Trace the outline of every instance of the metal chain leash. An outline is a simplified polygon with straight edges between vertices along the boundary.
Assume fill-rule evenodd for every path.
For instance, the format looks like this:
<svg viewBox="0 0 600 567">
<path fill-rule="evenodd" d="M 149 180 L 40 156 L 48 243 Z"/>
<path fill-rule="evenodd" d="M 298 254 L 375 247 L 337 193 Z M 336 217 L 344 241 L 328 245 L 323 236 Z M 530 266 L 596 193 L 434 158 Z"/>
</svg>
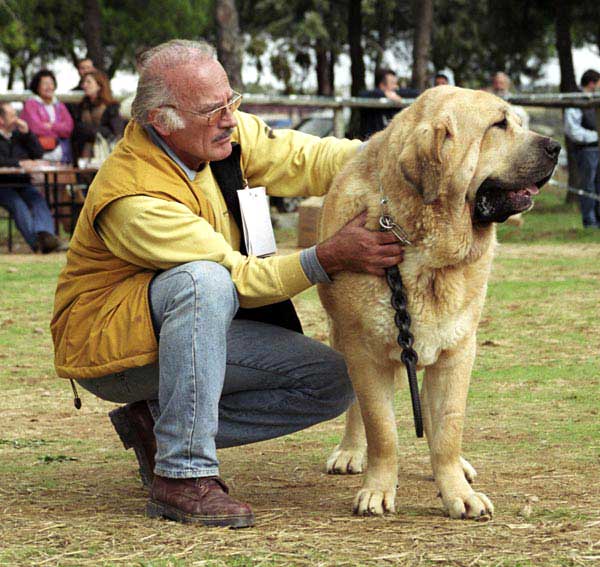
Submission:
<svg viewBox="0 0 600 567">
<path fill-rule="evenodd" d="M 399 332 L 397 339 L 398 344 L 402 348 L 401 359 L 406 368 L 407 372 L 412 404 L 414 421 L 416 436 L 419 438 L 423 437 L 423 424 L 416 368 L 418 361 L 418 356 L 416 352 L 413 348 L 414 338 L 410 331 L 411 319 L 407 309 L 407 301 L 400 272 L 396 265 L 386 269 L 386 279 L 392 293 L 391 300 L 391 304 L 395 311 L 394 320 Z"/>
<path fill-rule="evenodd" d="M 406 367 L 410 391 L 416 435 L 419 438 L 423 437 L 423 423 L 416 368 L 418 361 L 418 355 L 413 348 L 414 338 L 410 330 L 411 318 L 407 308 L 407 300 L 398 266 L 393 266 L 386 269 L 386 279 L 392 293 L 391 298 L 391 305 L 395 311 L 394 320 L 399 331 L 397 342 L 402 349 L 401 360 Z M 391 231 L 403 245 L 408 246 L 412 244 L 406 233 L 394 220 L 388 210 L 388 200 L 383 191 L 381 180 L 379 186 L 381 197 L 380 201 L 381 213 L 379 221 L 381 231 Z"/>
</svg>

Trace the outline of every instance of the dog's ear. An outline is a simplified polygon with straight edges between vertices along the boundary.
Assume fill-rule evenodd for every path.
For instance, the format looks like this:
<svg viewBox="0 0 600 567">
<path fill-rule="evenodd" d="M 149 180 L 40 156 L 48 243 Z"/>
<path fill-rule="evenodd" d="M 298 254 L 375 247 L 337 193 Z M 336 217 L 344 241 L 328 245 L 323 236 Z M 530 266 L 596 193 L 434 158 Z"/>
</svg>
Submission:
<svg viewBox="0 0 600 567">
<path fill-rule="evenodd" d="M 456 128 L 455 123 L 451 115 L 446 113 L 433 123 L 426 123 L 418 126 L 408 140 L 408 144 L 404 149 L 400 157 L 401 169 L 406 178 L 414 185 L 421 195 L 425 204 L 432 204 L 438 197 L 444 166 L 443 148 L 447 140 L 456 136 Z"/>
</svg>

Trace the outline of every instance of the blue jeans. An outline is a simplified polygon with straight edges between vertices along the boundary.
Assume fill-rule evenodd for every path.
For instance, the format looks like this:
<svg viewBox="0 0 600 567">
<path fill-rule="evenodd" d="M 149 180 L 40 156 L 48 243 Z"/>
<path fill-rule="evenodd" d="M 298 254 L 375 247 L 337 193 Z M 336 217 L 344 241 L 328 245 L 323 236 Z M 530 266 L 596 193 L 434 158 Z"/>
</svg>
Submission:
<svg viewBox="0 0 600 567">
<path fill-rule="evenodd" d="M 261 441 L 294 432 L 339 415 L 350 405 L 354 396 L 343 358 L 329 347 L 298 333 L 263 323 L 233 319 L 238 308 L 237 292 L 227 269 L 213 262 L 197 261 L 179 266 L 157 275 L 150 286 L 150 301 L 155 329 L 159 338 L 159 366 L 140 367 L 104 377 L 78 381 L 82 386 L 101 398 L 116 402 L 132 402 L 142 400 L 159 400 L 148 404 L 154 416 L 157 447 L 155 474 L 170 478 L 192 478 L 219 474 L 216 449 Z"/>
<path fill-rule="evenodd" d="M 589 193 L 595 194 L 600 197 L 600 180 L 599 161 L 600 153 L 598 147 L 586 147 L 576 149 L 576 159 L 581 180 L 581 189 Z M 600 203 L 594 199 L 588 197 L 580 196 L 579 199 L 583 225 L 585 227 L 600 227 Z"/>
<path fill-rule="evenodd" d="M 0 188 L 0 206 L 8 210 L 14 218 L 17 228 L 31 248 L 35 250 L 37 247 L 37 233 L 44 231 L 54 235 L 54 225 L 52 215 L 44 198 L 34 186 L 28 185 L 20 188 Z"/>
</svg>

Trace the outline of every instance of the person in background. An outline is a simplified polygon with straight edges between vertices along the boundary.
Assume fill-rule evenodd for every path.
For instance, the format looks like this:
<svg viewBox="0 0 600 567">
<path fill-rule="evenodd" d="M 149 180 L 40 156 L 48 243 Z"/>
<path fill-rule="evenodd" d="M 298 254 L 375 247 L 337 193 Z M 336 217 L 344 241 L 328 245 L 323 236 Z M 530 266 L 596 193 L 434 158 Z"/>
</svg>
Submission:
<svg viewBox="0 0 600 567">
<path fill-rule="evenodd" d="M 444 85 L 448 85 L 450 84 L 449 79 L 445 74 L 441 73 L 437 73 L 434 78 L 434 82 L 433 87 Z"/>
<path fill-rule="evenodd" d="M 362 108 L 360 112 L 360 127 L 359 136 L 362 140 L 366 140 L 375 133 L 384 129 L 400 109 L 398 108 L 383 109 L 375 108 Z M 402 98 L 397 92 L 399 86 L 398 82 L 398 78 L 395 72 L 388 68 L 378 69 L 375 73 L 375 88 L 372 90 L 364 91 L 358 95 L 364 98 L 386 98 L 395 102 L 402 102 Z"/>
<path fill-rule="evenodd" d="M 86 75 L 96 70 L 93 62 L 91 58 L 87 57 L 78 61 L 76 66 L 80 79 L 77 85 L 70 90 L 83 90 L 83 80 Z"/>
<path fill-rule="evenodd" d="M 45 200 L 35 187 L 31 185 L 30 174 L 3 175 L 3 184 L 15 184 L 14 188 L 3 187 L 0 191 L 0 205 L 11 213 L 17 227 L 32 250 L 46 253 L 66 249 L 55 235 L 52 215 Z M 34 134 L 30 132 L 28 125 L 25 121 L 17 117 L 17 113 L 10 103 L 0 103 L 0 167 L 21 167 L 27 171 L 46 163 L 40 160 L 43 154 L 43 150 Z"/>
<path fill-rule="evenodd" d="M 487 90 L 490 92 L 501 98 L 507 98 L 511 93 L 512 82 L 507 74 L 499 71 L 492 76 L 490 88 Z M 513 110 L 521 119 L 522 125 L 525 129 L 529 129 L 529 124 L 530 120 L 529 115 L 523 107 L 516 105 L 511 105 Z"/>
<path fill-rule="evenodd" d="M 82 89 L 85 95 L 82 101 L 73 107 L 73 116 L 75 124 L 72 141 L 75 161 L 80 157 L 93 158 L 93 149 L 97 134 L 102 135 L 107 141 L 112 142 L 120 138 L 123 134 L 124 122 L 119 113 L 119 103 L 113 98 L 108 77 L 102 71 L 94 70 L 84 76 L 82 82 Z"/>
<path fill-rule="evenodd" d="M 43 158 L 53 162 L 72 163 L 72 157 L 70 139 L 74 127 L 73 120 L 65 105 L 56 98 L 55 93 L 57 84 L 55 76 L 50 70 L 44 69 L 37 72 L 33 77 L 30 84 L 30 89 L 35 95 L 26 101 L 20 116 L 28 125 L 30 130 L 36 135 L 44 151 Z"/>
<path fill-rule="evenodd" d="M 566 108 L 564 115 L 564 128 L 566 137 L 573 142 L 575 149 L 575 157 L 581 179 L 581 189 L 586 192 L 600 197 L 600 171 L 599 164 L 600 152 L 598 144 L 598 134 L 596 122 L 596 110 L 592 108 Z M 600 228 L 600 203 L 596 199 L 584 196 L 579 197 L 583 228 Z M 600 73 L 591 68 L 583 73 L 580 83 L 583 91 L 589 93 L 600 88 Z"/>
</svg>

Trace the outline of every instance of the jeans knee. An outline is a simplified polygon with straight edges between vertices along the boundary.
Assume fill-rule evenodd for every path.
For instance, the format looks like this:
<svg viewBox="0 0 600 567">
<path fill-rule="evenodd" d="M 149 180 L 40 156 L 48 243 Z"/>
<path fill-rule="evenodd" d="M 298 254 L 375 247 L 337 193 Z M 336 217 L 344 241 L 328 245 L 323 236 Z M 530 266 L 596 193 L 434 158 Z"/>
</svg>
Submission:
<svg viewBox="0 0 600 567">
<path fill-rule="evenodd" d="M 237 292 L 232 280 L 230 272 L 224 267 L 217 263 L 208 261 L 195 261 L 183 265 L 179 267 L 180 271 L 190 277 L 193 283 L 193 288 L 197 298 L 204 307 L 214 306 L 221 310 L 231 310 L 235 313 L 238 307 L 238 303 Z"/>
<path fill-rule="evenodd" d="M 219 318 L 232 319 L 237 311 L 239 305 L 236 290 L 228 270 L 219 264 L 207 261 L 197 261 L 184 264 L 162 273 L 153 280 L 150 290 L 150 296 L 152 305 L 153 317 L 158 323 L 159 328 L 165 313 L 195 309 L 197 314 L 201 312 L 203 316 L 210 316 L 214 315 Z"/>
<path fill-rule="evenodd" d="M 355 399 L 355 395 L 347 369 L 345 362 L 342 356 L 335 352 L 331 361 L 327 378 L 327 386 L 322 393 L 326 399 L 332 413 L 331 418 L 336 417 L 346 411 Z"/>
</svg>

